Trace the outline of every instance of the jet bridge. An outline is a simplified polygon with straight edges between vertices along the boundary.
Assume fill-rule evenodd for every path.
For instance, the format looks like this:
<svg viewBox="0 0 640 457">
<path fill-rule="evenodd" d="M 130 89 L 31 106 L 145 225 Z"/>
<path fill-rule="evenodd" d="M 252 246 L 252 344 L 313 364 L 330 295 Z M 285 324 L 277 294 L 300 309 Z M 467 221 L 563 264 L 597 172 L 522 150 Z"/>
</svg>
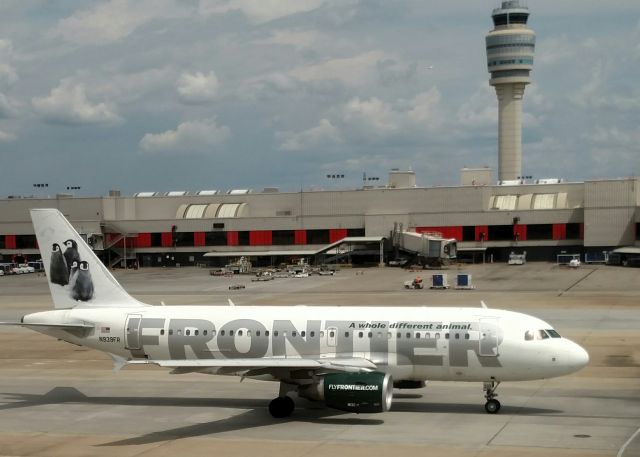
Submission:
<svg viewBox="0 0 640 457">
<path fill-rule="evenodd" d="M 431 232 L 419 233 L 411 231 L 404 231 L 401 224 L 396 224 L 391 235 L 396 258 L 406 258 L 408 263 L 419 263 L 425 266 L 439 266 L 447 264 L 457 257 L 457 243 L 456 239 L 446 239 L 442 237 L 440 233 Z"/>
</svg>

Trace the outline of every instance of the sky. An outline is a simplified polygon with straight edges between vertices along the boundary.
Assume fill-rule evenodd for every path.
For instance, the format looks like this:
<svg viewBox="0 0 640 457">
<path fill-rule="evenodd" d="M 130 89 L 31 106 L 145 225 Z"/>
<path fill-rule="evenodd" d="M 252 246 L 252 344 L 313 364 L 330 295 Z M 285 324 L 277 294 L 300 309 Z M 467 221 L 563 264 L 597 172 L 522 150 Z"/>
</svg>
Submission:
<svg viewBox="0 0 640 457">
<path fill-rule="evenodd" d="M 53 195 L 73 185 L 77 196 L 100 196 L 115 188 L 127 196 L 140 191 L 181 191 L 279 188 L 283 190 L 352 188 L 362 185 L 363 173 L 384 183 L 391 168 L 415 170 L 419 186 L 458 185 L 460 168 L 491 167 L 497 180 L 497 98 L 488 83 L 484 37 L 492 28 L 491 11 L 499 1 L 385 0 L 3 0 L 0 4 L 0 199 L 10 195 Z M 532 83 L 525 90 L 523 121 L 523 173 L 538 178 L 561 177 L 568 181 L 640 176 L 640 3 L 636 0 L 528 0 L 530 26 L 537 34 Z M 33 186 L 41 182 L 49 185 L 44 190 Z M 336 180 L 326 175 L 345 175 Z"/>
</svg>

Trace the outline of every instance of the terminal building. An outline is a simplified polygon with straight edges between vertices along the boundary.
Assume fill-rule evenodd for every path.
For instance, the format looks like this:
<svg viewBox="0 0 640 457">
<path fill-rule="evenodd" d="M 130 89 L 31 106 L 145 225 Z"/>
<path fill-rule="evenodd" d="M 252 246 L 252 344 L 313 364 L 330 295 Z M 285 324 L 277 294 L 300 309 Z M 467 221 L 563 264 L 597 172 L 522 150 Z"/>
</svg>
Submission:
<svg viewBox="0 0 640 457">
<path fill-rule="evenodd" d="M 57 207 L 88 240 L 104 261 L 112 266 L 123 265 L 124 258 L 141 266 L 184 265 L 201 263 L 220 265 L 239 255 L 255 257 L 254 261 L 270 264 L 311 255 L 324 247 L 347 237 L 368 237 L 361 241 L 390 240 L 394 227 L 401 226 L 408 231 L 441 233 L 444 238 L 456 238 L 459 259 L 506 261 L 509 253 L 527 251 L 527 259 L 553 261 L 559 253 L 587 253 L 594 257 L 619 246 L 640 246 L 640 178 L 633 178 L 589 181 L 573 183 L 550 180 L 528 183 L 494 185 L 487 182 L 490 169 L 462 170 L 463 185 L 454 187 L 416 187 L 414 172 L 391 171 L 387 185 L 357 189 L 280 192 L 275 189 L 260 191 L 138 193 L 132 196 L 121 196 L 115 191 L 104 197 L 76 198 L 63 194 L 52 198 L 9 198 L 0 200 L 0 253 L 6 263 L 18 255 L 39 257 L 29 213 L 30 208 Z M 386 261 L 394 254 L 387 244 Z"/>
<path fill-rule="evenodd" d="M 220 265 L 235 257 L 244 256 L 267 265 L 302 257 L 313 257 L 346 239 L 352 242 L 346 253 L 349 261 L 394 260 L 398 253 L 392 242 L 396 230 L 435 233 L 457 241 L 458 258 L 473 261 L 504 261 L 511 252 L 526 253 L 529 260 L 555 260 L 558 254 L 586 254 L 593 259 L 601 258 L 603 252 L 619 247 L 640 251 L 640 181 L 638 177 L 565 183 L 562 179 L 532 179 L 522 175 L 521 121 L 524 92 L 533 68 L 535 34 L 527 25 L 530 11 L 517 0 L 507 0 L 492 12 L 494 29 L 486 35 L 487 68 L 498 99 L 498 180 L 494 182 L 491 169 L 462 169 L 459 187 L 418 187 L 413 171 L 391 170 L 387 184 L 356 189 L 280 192 L 275 187 L 255 192 L 247 190 L 184 192 L 141 192 L 131 196 L 121 196 L 117 190 L 104 197 L 78 198 L 64 194 L 49 198 L 0 198 L 0 254 L 4 262 L 27 256 L 29 260 L 39 256 L 29 214 L 31 208 L 54 207 L 64 213 L 106 263 L 111 266 L 133 263 L 143 266 L 205 264 Z"/>
</svg>

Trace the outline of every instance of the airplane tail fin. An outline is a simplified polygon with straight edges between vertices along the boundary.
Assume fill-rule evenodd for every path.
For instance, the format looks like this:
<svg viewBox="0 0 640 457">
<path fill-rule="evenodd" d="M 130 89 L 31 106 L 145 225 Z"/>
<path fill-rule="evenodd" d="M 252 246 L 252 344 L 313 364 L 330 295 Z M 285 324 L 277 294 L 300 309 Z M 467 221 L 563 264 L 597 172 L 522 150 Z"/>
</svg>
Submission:
<svg viewBox="0 0 640 457">
<path fill-rule="evenodd" d="M 77 306 L 96 307 L 135 307 L 148 306 L 130 296 L 115 279 L 60 211 L 56 209 L 32 209 L 30 212 L 55 308 L 60 309 L 69 309 Z"/>
</svg>

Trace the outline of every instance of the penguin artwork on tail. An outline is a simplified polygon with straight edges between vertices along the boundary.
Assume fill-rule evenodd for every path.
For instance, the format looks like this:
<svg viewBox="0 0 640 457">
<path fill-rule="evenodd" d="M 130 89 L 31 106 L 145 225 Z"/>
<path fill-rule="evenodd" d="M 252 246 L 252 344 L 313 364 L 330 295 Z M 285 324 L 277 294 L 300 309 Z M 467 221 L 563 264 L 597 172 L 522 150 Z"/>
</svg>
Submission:
<svg viewBox="0 0 640 457">
<path fill-rule="evenodd" d="M 88 301 L 92 299 L 94 291 L 94 287 L 89 268 L 89 263 L 86 261 L 80 261 L 78 270 L 74 274 L 74 279 L 71 293 L 74 300 L 84 301 Z"/>
<path fill-rule="evenodd" d="M 80 262 L 80 257 L 78 251 L 78 246 L 76 241 L 72 239 L 69 239 L 64 242 L 66 249 L 64 252 L 64 255 L 67 265 L 69 275 L 74 261 Z"/>
<path fill-rule="evenodd" d="M 73 291 L 78 274 L 80 263 L 80 261 L 73 261 L 70 267 L 69 274 L 69 278 L 68 282 L 70 291 Z"/>
<path fill-rule="evenodd" d="M 50 281 L 61 286 L 67 285 L 69 281 L 69 270 L 66 261 L 59 244 L 53 242 L 50 263 Z"/>
</svg>

